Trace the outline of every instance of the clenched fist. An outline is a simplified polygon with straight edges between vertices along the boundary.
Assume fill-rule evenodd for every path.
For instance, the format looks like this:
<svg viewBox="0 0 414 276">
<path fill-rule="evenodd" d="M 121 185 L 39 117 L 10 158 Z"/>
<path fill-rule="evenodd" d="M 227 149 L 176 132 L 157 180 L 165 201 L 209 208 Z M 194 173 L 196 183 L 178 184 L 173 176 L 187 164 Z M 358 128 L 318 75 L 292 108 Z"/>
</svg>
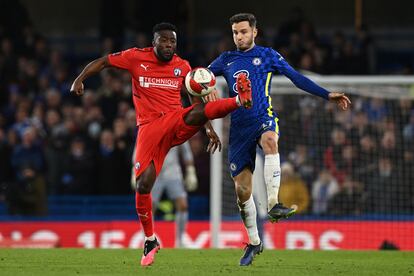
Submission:
<svg viewBox="0 0 414 276">
<path fill-rule="evenodd" d="M 70 92 L 76 94 L 74 95 L 80 96 L 84 94 L 84 86 L 82 82 L 77 80 L 75 80 L 72 85 L 70 91 Z"/>
</svg>

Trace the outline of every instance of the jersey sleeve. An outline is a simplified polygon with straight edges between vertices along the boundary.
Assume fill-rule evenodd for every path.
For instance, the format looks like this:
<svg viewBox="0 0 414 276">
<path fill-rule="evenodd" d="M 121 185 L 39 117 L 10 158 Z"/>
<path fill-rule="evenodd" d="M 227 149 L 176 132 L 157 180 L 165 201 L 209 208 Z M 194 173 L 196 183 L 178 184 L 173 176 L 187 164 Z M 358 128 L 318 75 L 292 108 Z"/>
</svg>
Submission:
<svg viewBox="0 0 414 276">
<path fill-rule="evenodd" d="M 327 100 L 329 99 L 328 95 L 330 91 L 328 91 L 317 84 L 297 71 L 289 65 L 283 57 L 276 51 L 272 49 L 272 69 L 278 71 L 287 77 L 293 82 L 295 86 L 309 93 L 323 98 Z"/>
<path fill-rule="evenodd" d="M 183 75 L 184 77 L 188 75 L 187 74 L 192 70 L 190 63 L 186 60 L 185 59 L 184 69 Z"/>
<path fill-rule="evenodd" d="M 208 67 L 214 74 L 214 75 L 218 76 L 223 74 L 224 63 L 223 62 L 223 54 L 222 54 L 212 62 Z"/>
<path fill-rule="evenodd" d="M 107 56 L 108 58 L 109 63 L 113 66 L 122 69 L 129 70 L 130 68 L 136 52 L 136 48 L 132 48 L 119 52 L 110 54 Z"/>
</svg>

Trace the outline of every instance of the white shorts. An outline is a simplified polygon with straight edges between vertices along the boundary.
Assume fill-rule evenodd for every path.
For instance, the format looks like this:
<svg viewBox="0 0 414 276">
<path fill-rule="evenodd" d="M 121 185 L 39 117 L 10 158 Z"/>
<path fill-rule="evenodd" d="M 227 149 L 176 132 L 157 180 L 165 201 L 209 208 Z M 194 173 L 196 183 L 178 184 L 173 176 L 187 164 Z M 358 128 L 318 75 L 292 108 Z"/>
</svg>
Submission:
<svg viewBox="0 0 414 276">
<path fill-rule="evenodd" d="M 157 179 L 152 189 L 151 193 L 152 197 L 152 201 L 156 204 L 159 202 L 164 191 L 166 191 L 167 197 L 171 200 L 175 200 L 182 197 L 187 197 L 187 194 L 185 190 L 184 185 L 182 180 L 174 179 L 169 180 Z"/>
</svg>

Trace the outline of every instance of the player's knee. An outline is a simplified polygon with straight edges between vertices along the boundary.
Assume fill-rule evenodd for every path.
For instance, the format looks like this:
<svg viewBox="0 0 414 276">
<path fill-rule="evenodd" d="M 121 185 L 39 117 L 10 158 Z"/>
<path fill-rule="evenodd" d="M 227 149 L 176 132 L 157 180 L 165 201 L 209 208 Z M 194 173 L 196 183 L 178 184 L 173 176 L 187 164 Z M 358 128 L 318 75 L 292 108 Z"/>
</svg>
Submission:
<svg viewBox="0 0 414 276">
<path fill-rule="evenodd" d="M 187 203 L 187 199 L 184 195 L 184 197 L 180 197 L 176 198 L 175 202 L 175 206 L 178 212 L 179 211 L 186 211 L 188 208 Z"/>
<path fill-rule="evenodd" d="M 156 172 L 155 167 L 153 163 L 151 163 L 137 179 L 136 181 L 136 185 L 138 193 L 142 194 L 146 194 L 150 193 L 155 182 L 156 178 Z"/>
<path fill-rule="evenodd" d="M 264 137 L 266 138 L 262 139 L 262 147 L 265 154 L 274 154 L 278 153 L 278 145 L 276 141 L 273 137 Z"/>
<path fill-rule="evenodd" d="M 204 112 L 204 108 L 205 104 L 204 103 L 200 103 L 200 104 L 195 105 L 192 110 L 188 113 L 187 114 L 184 119 L 185 123 L 189 125 L 195 125 L 197 126 L 204 125 L 208 120 Z"/>
<path fill-rule="evenodd" d="M 147 194 L 151 192 L 151 189 L 149 185 L 142 182 L 141 182 L 137 189 L 140 194 Z"/>
<path fill-rule="evenodd" d="M 252 192 L 251 188 L 250 188 L 245 185 L 237 185 L 237 190 L 236 188 L 238 200 L 241 202 L 243 202 L 247 201 L 250 197 L 252 193 Z"/>
<path fill-rule="evenodd" d="M 188 205 L 186 200 L 181 200 L 183 201 L 179 201 L 178 200 L 177 205 L 176 207 L 178 212 L 184 212 L 188 210 Z"/>
<path fill-rule="evenodd" d="M 137 189 L 138 193 L 143 194 L 147 194 L 151 192 L 153 184 L 149 181 L 145 179 L 141 179 L 137 180 Z"/>
</svg>

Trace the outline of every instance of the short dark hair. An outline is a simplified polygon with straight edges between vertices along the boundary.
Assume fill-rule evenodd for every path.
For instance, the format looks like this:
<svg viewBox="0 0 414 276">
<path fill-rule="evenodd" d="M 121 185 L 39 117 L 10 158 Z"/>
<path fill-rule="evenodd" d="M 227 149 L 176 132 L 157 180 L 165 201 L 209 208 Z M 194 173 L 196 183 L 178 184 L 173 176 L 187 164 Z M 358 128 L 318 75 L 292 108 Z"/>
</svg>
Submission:
<svg viewBox="0 0 414 276">
<path fill-rule="evenodd" d="M 254 27 L 256 27 L 257 21 L 254 15 L 250 13 L 240 13 L 233 15 L 229 20 L 231 25 L 235 23 L 238 23 L 243 21 L 247 21 L 249 22 L 249 26 L 253 28 Z"/>
<path fill-rule="evenodd" d="M 159 23 L 154 26 L 152 31 L 153 33 L 154 34 L 160 31 L 166 30 L 173 31 L 177 33 L 177 27 L 174 25 L 170 23 L 166 22 L 163 22 Z"/>
</svg>

